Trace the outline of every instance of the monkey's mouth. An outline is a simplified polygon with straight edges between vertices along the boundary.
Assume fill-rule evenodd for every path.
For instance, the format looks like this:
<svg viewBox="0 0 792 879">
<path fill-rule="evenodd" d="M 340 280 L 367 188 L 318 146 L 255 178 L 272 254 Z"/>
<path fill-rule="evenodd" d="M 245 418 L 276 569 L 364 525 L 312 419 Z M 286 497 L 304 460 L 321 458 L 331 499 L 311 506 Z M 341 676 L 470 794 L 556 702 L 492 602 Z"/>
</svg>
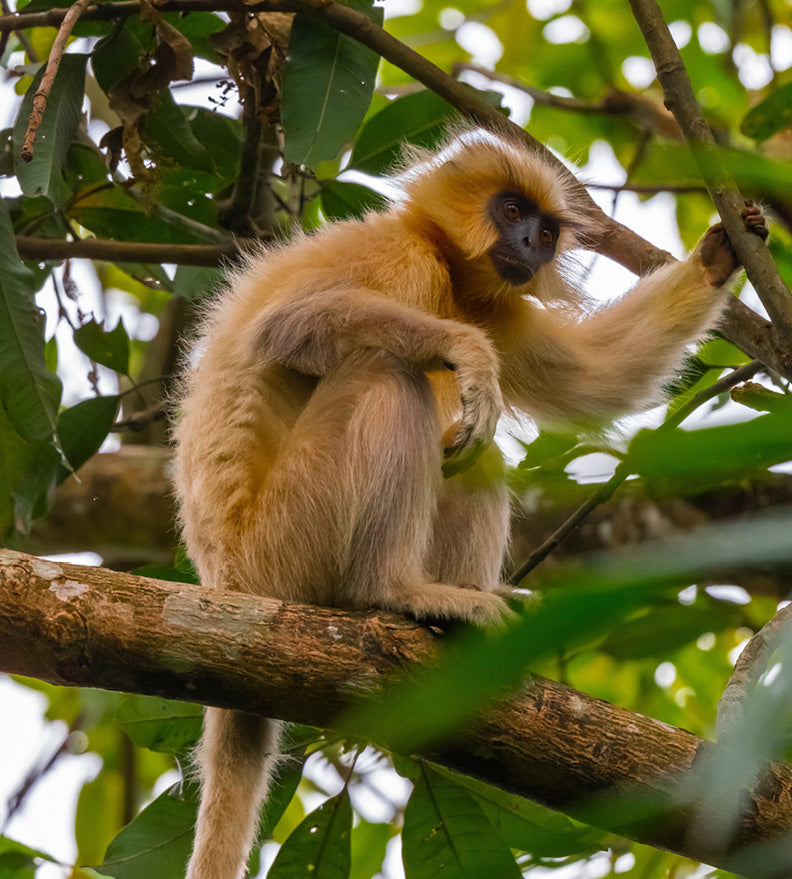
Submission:
<svg viewBox="0 0 792 879">
<path fill-rule="evenodd" d="M 535 269 L 524 261 L 511 255 L 500 252 L 491 253 L 491 260 L 496 272 L 501 279 L 514 286 L 522 285 L 531 280 L 535 273 Z"/>
</svg>

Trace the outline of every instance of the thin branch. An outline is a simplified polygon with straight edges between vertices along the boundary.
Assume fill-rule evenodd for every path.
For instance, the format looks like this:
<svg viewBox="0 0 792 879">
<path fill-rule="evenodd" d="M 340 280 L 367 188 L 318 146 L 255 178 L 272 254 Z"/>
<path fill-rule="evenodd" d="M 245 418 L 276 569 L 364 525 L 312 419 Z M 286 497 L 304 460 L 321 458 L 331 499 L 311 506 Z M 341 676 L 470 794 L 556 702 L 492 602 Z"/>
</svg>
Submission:
<svg viewBox="0 0 792 879">
<path fill-rule="evenodd" d="M 223 246 L 186 244 L 170 244 L 127 242 L 89 238 L 70 241 L 57 239 L 17 236 L 15 240 L 19 254 L 23 259 L 42 260 L 62 260 L 74 258 L 82 258 L 116 262 L 170 263 L 180 265 L 209 266 L 214 267 L 237 256 L 239 251 L 255 245 L 250 239 L 240 239 Z"/>
<path fill-rule="evenodd" d="M 507 582 L 516 586 L 535 568 L 599 506 L 608 501 L 633 472 L 632 463 L 629 456 L 620 462 L 611 478 L 600 486 L 547 540 L 543 542 L 509 578 Z M 706 401 L 715 397 L 752 377 L 764 367 L 759 360 L 754 360 L 698 392 L 686 403 L 664 421 L 657 429 L 657 433 L 669 431 L 677 427 L 685 418 Z"/>
<path fill-rule="evenodd" d="M 728 740 L 731 733 L 739 727 L 750 695 L 765 670 L 771 655 L 789 637 L 792 630 L 792 604 L 788 604 L 777 612 L 775 616 L 761 629 L 754 636 L 741 652 L 719 702 L 716 723 L 718 741 Z"/>
<path fill-rule="evenodd" d="M 22 161 L 29 162 L 33 159 L 35 139 L 46 110 L 50 93 L 62 59 L 70 35 L 79 18 L 90 4 L 90 0 L 77 0 L 64 17 L 57 34 L 49 56 L 44 74 L 38 88 L 33 97 L 33 104 L 30 117 L 21 152 Z"/>
<path fill-rule="evenodd" d="M 38 55 L 28 36 L 21 32 L 17 32 L 17 39 L 27 54 L 31 62 L 35 63 L 39 61 Z M 7 2 L 7 0 L 0 0 L 0 9 L 5 17 L 12 14 Z M 3 52 L 5 51 L 6 41 L 5 38 L 0 44 Z M 5 31 L 3 34 L 4 39 L 6 34 L 12 31 Z"/>
<path fill-rule="evenodd" d="M 493 81 L 507 85 L 528 95 L 539 105 L 581 114 L 618 117 L 625 117 L 639 128 L 661 135 L 670 139 L 681 139 L 681 133 L 675 119 L 666 111 L 645 97 L 613 88 L 610 88 L 601 100 L 594 102 L 552 93 L 532 86 L 508 75 L 492 71 L 470 62 L 460 62 L 453 65 L 452 74 L 456 76 L 465 71 L 469 71 Z"/>
<path fill-rule="evenodd" d="M 746 230 L 741 215 L 744 202 L 719 153 L 714 137 L 699 108 L 683 62 L 658 5 L 654 0 L 630 0 L 632 11 L 641 29 L 653 60 L 667 106 L 677 120 L 728 233 L 730 241 L 771 318 L 774 331 L 786 351 L 792 350 L 792 294 L 781 279 L 769 250 L 759 238 Z"/>
</svg>

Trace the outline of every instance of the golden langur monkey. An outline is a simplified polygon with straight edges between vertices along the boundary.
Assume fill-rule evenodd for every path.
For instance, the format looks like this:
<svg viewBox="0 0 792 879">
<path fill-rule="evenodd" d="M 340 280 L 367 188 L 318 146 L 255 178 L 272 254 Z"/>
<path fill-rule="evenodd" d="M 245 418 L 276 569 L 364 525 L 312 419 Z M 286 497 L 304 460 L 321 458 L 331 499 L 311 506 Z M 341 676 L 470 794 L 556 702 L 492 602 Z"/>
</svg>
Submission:
<svg viewBox="0 0 792 879">
<path fill-rule="evenodd" d="M 436 155 L 422 157 L 400 177 L 405 198 L 361 221 L 341 222 L 250 258 L 210 309 L 199 348 L 200 356 L 185 381 L 177 438 L 175 477 L 185 541 L 205 588 L 240 590 L 290 601 L 357 608 L 380 607 L 430 620 L 498 621 L 509 614 L 499 578 L 509 530 L 508 500 L 502 480 L 477 477 L 474 461 L 490 445 L 499 417 L 506 408 L 549 420 L 601 421 L 657 397 L 658 388 L 678 364 L 685 345 L 713 324 L 724 301 L 723 287 L 739 264 L 720 224 L 710 229 L 690 257 L 644 276 L 625 297 L 583 318 L 569 306 L 579 298 L 565 277 L 559 257 L 576 245 L 575 228 L 582 214 L 569 183 L 538 155 L 490 135 L 465 133 Z M 203 795 L 187 879 L 241 879 L 251 847 L 277 746 L 278 723 L 243 712 L 208 708 L 198 755 Z M 750 205 L 744 213 L 747 228 L 766 236 L 761 211 Z"/>
</svg>

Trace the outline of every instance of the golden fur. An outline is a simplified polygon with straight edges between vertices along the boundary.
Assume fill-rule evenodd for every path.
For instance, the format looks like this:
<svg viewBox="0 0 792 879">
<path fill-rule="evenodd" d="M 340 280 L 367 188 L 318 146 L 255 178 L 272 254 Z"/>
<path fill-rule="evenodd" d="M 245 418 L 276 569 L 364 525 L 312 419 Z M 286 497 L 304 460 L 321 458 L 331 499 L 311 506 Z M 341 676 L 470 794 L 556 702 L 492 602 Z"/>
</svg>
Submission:
<svg viewBox="0 0 792 879">
<path fill-rule="evenodd" d="M 626 297 L 580 320 L 564 305 L 576 299 L 556 258 L 523 287 L 510 286 L 496 275 L 488 254 L 498 235 L 486 207 L 495 192 L 521 191 L 561 221 L 558 257 L 574 245 L 575 198 L 564 180 L 539 157 L 503 140 L 467 134 L 402 173 L 405 199 L 360 221 L 341 222 L 250 258 L 212 306 L 198 349 L 201 355 L 186 379 L 176 437 L 175 481 L 186 543 L 206 589 L 236 589 L 292 601 L 354 607 L 380 606 L 422 618 L 496 622 L 510 613 L 498 590 L 510 519 L 503 480 L 476 478 L 476 469 L 443 479 L 443 435 L 461 469 L 490 443 L 504 406 L 544 419 L 595 422 L 625 411 L 650 398 L 679 361 L 684 346 L 712 324 L 723 296 L 710 281 L 699 251 L 642 279 Z M 243 875 L 277 742 L 277 724 L 237 712 L 208 709 L 199 759 L 204 792 L 188 879 L 238 879 Z M 498 455 L 490 447 L 488 470 L 498 469 Z"/>
</svg>

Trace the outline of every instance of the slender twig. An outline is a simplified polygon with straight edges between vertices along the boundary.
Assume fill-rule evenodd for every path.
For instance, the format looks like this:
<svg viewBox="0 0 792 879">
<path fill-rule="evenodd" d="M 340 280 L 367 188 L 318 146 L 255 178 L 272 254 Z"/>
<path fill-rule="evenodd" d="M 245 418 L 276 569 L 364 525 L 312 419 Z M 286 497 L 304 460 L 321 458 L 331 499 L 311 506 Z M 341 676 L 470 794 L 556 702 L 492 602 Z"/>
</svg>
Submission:
<svg viewBox="0 0 792 879">
<path fill-rule="evenodd" d="M 82 258 L 115 262 L 168 263 L 180 265 L 217 266 L 233 258 L 242 250 L 256 246 L 250 239 L 238 239 L 231 243 L 221 246 L 186 244 L 172 244 L 125 242 L 90 238 L 71 241 L 55 239 L 19 236 L 15 239 L 19 255 L 26 259 L 47 260 L 61 260 L 73 258 Z"/>
<path fill-rule="evenodd" d="M 35 63 L 39 61 L 38 55 L 35 49 L 27 35 L 20 31 L 17 34 L 17 39 L 25 51 L 31 62 Z M 0 0 L 0 9 L 5 17 L 13 14 L 8 5 L 7 0 Z M 6 43 L 4 40 L 0 45 L 4 51 Z M 5 31 L 2 36 L 11 32 Z"/>
<path fill-rule="evenodd" d="M 761 629 L 757 632 L 741 652 L 719 702 L 716 721 L 717 736 L 719 741 L 724 741 L 738 728 L 744 712 L 746 702 L 765 669 L 770 656 L 792 632 L 792 604 L 788 604 L 777 612 L 773 618 Z"/>
<path fill-rule="evenodd" d="M 523 82 L 511 76 L 493 71 L 469 62 L 459 62 L 453 65 L 452 74 L 456 76 L 465 71 L 469 71 L 493 81 L 507 85 L 530 96 L 536 104 L 580 114 L 619 117 L 625 117 L 638 128 L 660 134 L 671 139 L 681 139 L 681 133 L 677 124 L 673 117 L 652 101 L 644 97 L 611 87 L 602 99 L 594 102 L 552 93 Z"/>
<path fill-rule="evenodd" d="M 251 84 L 245 84 L 244 89 L 240 88 L 243 104 L 242 124 L 243 128 L 243 137 L 239 160 L 239 168 L 229 203 L 221 209 L 219 218 L 222 225 L 226 228 L 243 235 L 252 235 L 255 229 L 252 215 L 259 191 L 261 162 L 261 144 L 263 129 L 262 120 L 258 112 L 257 91 Z"/>
<path fill-rule="evenodd" d="M 34 146 L 36 135 L 44 116 L 52 87 L 65 51 L 68 39 L 77 21 L 89 5 L 91 0 L 79 0 L 69 9 L 60 26 L 51 50 L 43 77 L 33 97 L 33 104 L 29 121 L 22 148 L 21 157 L 25 162 L 29 162 L 33 159 Z"/>
<path fill-rule="evenodd" d="M 547 540 L 542 543 L 510 577 L 508 582 L 516 586 L 536 567 L 567 537 L 577 528 L 594 509 L 611 498 L 616 491 L 634 471 L 633 463 L 628 455 L 616 468 L 611 478 L 596 489 L 593 495 L 571 514 L 567 519 Z M 656 433 L 670 431 L 677 427 L 685 418 L 706 401 L 753 377 L 764 366 L 760 361 L 755 360 L 735 370 L 694 395 L 691 399 L 665 420 L 657 429 Z"/>
<path fill-rule="evenodd" d="M 744 202 L 717 148 L 715 139 L 698 106 L 686 69 L 656 0 L 630 0 L 631 8 L 651 54 L 664 95 L 666 105 L 677 120 L 728 233 L 730 241 L 771 318 L 774 331 L 787 351 L 792 349 L 792 295 L 782 280 L 768 249 L 756 235 L 746 230 L 741 216 Z"/>
<path fill-rule="evenodd" d="M 684 194 L 691 193 L 707 193 L 706 187 L 702 185 L 688 184 L 658 184 L 654 185 L 644 184 L 636 184 L 627 182 L 619 185 L 587 182 L 586 186 L 589 189 L 610 191 L 618 193 L 623 192 L 632 192 L 638 194 L 653 195 L 664 193 Z"/>
</svg>

